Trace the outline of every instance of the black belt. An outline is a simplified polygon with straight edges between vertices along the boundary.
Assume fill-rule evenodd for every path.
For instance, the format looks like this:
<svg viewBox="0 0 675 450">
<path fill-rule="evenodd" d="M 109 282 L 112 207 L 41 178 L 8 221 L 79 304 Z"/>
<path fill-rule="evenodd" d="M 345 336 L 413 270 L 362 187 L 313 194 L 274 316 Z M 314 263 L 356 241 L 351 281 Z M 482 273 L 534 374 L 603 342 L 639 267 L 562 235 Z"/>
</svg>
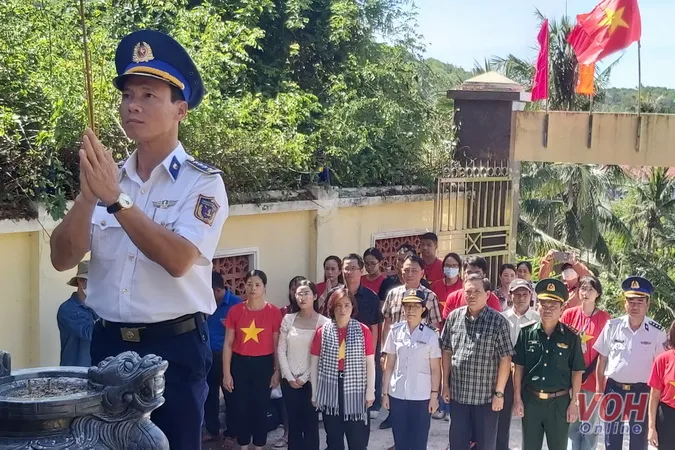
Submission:
<svg viewBox="0 0 675 450">
<path fill-rule="evenodd" d="M 627 392 L 634 391 L 643 391 L 649 388 L 648 387 L 647 383 L 621 383 L 608 377 L 607 383 Z"/>
<path fill-rule="evenodd" d="M 569 390 L 561 390 L 554 392 L 545 392 L 537 390 L 532 387 L 529 384 L 526 389 L 533 395 L 540 399 L 545 400 L 556 398 L 565 395 L 569 395 Z"/>
<path fill-rule="evenodd" d="M 180 335 L 197 329 L 197 320 L 204 322 L 203 313 L 195 313 L 166 321 L 148 324 L 111 322 L 101 319 L 102 326 L 107 330 L 119 330 L 121 341 L 138 343 L 150 340 L 155 340 Z"/>
</svg>

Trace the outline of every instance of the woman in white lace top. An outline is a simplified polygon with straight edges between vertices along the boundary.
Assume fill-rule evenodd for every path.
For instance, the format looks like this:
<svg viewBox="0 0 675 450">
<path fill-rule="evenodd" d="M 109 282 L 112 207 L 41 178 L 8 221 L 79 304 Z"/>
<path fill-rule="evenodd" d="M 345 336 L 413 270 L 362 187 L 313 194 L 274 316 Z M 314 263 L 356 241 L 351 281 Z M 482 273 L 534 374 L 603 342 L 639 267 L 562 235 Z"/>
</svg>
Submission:
<svg viewBox="0 0 675 450">
<path fill-rule="evenodd" d="M 281 385 L 288 413 L 289 428 L 288 433 L 288 450 L 319 450 L 318 412 L 312 404 L 312 389 L 310 381 L 311 364 L 310 351 L 311 342 L 317 329 L 322 327 L 329 320 L 317 312 L 318 306 L 316 286 L 310 281 L 304 280 L 298 283 L 295 295 L 297 303 L 300 309 L 298 313 L 287 314 L 282 321 L 278 349 L 278 356 L 282 379 Z"/>
</svg>

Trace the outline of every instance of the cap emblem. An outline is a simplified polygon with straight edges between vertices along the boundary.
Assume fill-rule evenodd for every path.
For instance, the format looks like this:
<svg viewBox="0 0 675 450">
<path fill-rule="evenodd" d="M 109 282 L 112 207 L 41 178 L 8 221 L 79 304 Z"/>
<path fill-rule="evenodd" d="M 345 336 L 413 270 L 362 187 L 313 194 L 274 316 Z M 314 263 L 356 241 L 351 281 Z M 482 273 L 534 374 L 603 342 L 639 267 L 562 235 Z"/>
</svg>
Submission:
<svg viewBox="0 0 675 450">
<path fill-rule="evenodd" d="M 639 282 L 637 280 L 633 280 L 631 284 L 631 289 L 639 289 L 640 287 Z"/>
<path fill-rule="evenodd" d="M 148 62 L 154 59 L 154 56 L 150 45 L 145 42 L 138 42 L 134 48 L 133 52 L 132 61 L 135 63 L 141 63 Z"/>
<path fill-rule="evenodd" d="M 551 292 L 555 292 L 556 289 L 554 284 L 553 283 L 549 283 L 547 286 L 547 291 Z"/>
</svg>

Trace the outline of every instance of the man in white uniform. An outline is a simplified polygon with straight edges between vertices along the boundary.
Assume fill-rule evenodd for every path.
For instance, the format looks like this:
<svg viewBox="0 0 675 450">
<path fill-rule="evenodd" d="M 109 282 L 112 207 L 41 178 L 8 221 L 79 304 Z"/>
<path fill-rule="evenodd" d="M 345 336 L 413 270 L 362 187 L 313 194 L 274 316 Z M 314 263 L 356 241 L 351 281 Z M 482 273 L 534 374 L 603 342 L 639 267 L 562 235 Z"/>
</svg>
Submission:
<svg viewBox="0 0 675 450">
<path fill-rule="evenodd" d="M 201 424 L 207 391 L 206 376 L 212 363 L 204 314 L 212 314 L 215 308 L 211 286 L 211 262 L 228 209 L 225 187 L 218 170 L 197 161 L 187 154 L 178 139 L 179 124 L 203 99 L 204 89 L 198 70 L 183 47 L 170 37 L 160 32 L 144 30 L 127 35 L 118 45 L 115 61 L 118 75 L 113 84 L 122 92 L 120 108 L 121 123 L 128 137 L 136 142 L 138 148 L 120 168 L 90 129 L 86 131 L 79 154 L 81 191 L 70 211 L 51 237 L 51 256 L 54 267 L 61 271 L 71 269 L 91 250 L 87 303 L 100 317 L 94 328 L 91 346 L 92 363 L 96 364 L 107 357 L 131 350 L 143 355 L 157 354 L 169 362 L 165 383 L 165 404 L 153 413 L 152 419 L 167 436 L 172 450 L 192 450 L 201 448 Z"/>
<path fill-rule="evenodd" d="M 661 325 L 646 316 L 654 289 L 649 281 L 641 277 L 629 277 L 622 284 L 627 315 L 608 321 L 594 345 L 599 354 L 597 368 L 598 383 L 597 390 L 606 394 L 617 393 L 623 401 L 619 405 L 623 410 L 618 419 L 605 425 L 605 446 L 607 450 L 621 450 L 623 438 L 622 417 L 630 411 L 630 450 L 648 450 L 648 436 L 647 415 L 649 386 L 647 384 L 654 360 L 666 348 L 666 335 Z M 609 405 L 609 417 L 614 407 Z"/>
</svg>

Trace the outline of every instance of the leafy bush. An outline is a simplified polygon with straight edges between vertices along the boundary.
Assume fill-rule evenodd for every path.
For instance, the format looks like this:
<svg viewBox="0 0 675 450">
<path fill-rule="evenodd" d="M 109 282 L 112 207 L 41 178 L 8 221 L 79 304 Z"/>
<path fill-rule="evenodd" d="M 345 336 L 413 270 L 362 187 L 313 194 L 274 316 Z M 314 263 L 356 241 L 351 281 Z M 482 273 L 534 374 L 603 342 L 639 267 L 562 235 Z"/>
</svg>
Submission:
<svg viewBox="0 0 675 450">
<path fill-rule="evenodd" d="M 85 2 L 92 70 L 97 135 L 121 159 L 133 152 L 133 143 L 127 140 L 117 118 L 119 95 L 110 82 L 115 74 L 113 60 L 117 42 L 126 34 L 138 28 L 152 28 L 170 33 L 189 50 L 201 71 L 208 94 L 202 105 L 190 114 L 179 134 L 190 153 L 223 169 L 227 188 L 235 194 L 270 189 L 293 189 L 317 182 L 319 169 L 325 168 L 333 184 L 356 187 L 372 185 L 413 184 L 432 185 L 435 175 L 448 160 L 452 147 L 450 119 L 437 109 L 435 78 L 419 55 L 419 37 L 410 31 L 415 24 L 404 0 L 375 0 L 363 3 L 350 0 L 269 0 L 261 1 L 243 0 L 95 0 Z M 54 218 L 63 215 L 66 200 L 78 190 L 76 149 L 87 120 L 84 80 L 82 39 L 77 4 L 71 0 L 7 0 L 0 5 L 0 167 L 0 209 L 13 209 L 20 202 L 39 201 L 47 204 Z"/>
</svg>

